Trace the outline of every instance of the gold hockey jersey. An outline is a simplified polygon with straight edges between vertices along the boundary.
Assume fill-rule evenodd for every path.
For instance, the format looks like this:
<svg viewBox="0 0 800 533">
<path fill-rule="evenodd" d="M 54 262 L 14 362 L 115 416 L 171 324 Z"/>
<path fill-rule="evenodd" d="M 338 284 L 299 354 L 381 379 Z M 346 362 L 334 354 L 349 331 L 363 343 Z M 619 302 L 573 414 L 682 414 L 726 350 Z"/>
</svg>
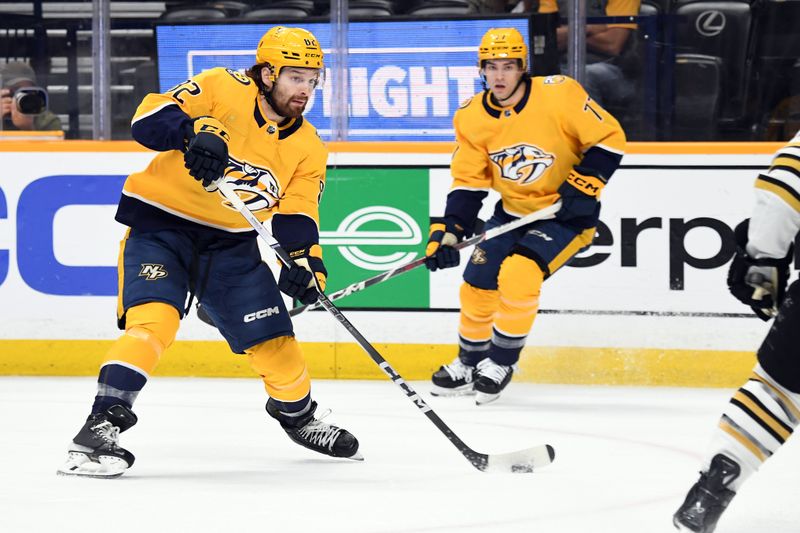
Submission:
<svg viewBox="0 0 800 533">
<path fill-rule="evenodd" d="M 319 226 L 318 206 L 325 180 L 327 148 L 318 136 L 314 127 L 301 117 L 278 124 L 269 120 L 259 104 L 257 87 L 251 79 L 237 71 L 215 67 L 200 74 L 162 94 L 148 94 L 136 111 L 132 123 L 133 136 L 144 145 L 161 151 L 144 171 L 132 173 L 125 182 L 117 215 L 119 221 L 130 226 L 148 226 L 155 208 L 185 222 L 235 233 L 253 231 L 250 226 L 219 192 L 209 193 L 190 176 L 184 165 L 182 149 L 184 127 L 180 119 L 212 116 L 222 122 L 229 134 L 229 162 L 224 178 L 262 222 L 276 213 L 303 215 Z"/>
<path fill-rule="evenodd" d="M 452 191 L 487 191 L 492 188 L 501 194 L 503 208 L 508 214 L 519 217 L 553 204 L 559 197 L 557 191 L 575 165 L 583 164 L 609 178 L 616 168 L 623 154 L 626 142 L 624 133 L 618 121 L 590 98 L 580 84 L 567 76 L 532 77 L 521 101 L 515 106 L 504 107 L 498 106 L 488 90 L 478 94 L 463 104 L 454 116 L 457 147 L 451 162 Z M 591 149 L 593 157 L 585 157 Z"/>
</svg>

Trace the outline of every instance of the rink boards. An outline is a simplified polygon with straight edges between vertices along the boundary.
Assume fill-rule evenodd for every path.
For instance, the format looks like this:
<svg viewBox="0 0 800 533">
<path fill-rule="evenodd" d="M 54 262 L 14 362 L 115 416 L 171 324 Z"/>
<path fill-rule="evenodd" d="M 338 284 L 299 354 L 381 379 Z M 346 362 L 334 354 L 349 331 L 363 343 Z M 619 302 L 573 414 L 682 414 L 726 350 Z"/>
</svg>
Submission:
<svg viewBox="0 0 800 533">
<path fill-rule="evenodd" d="M 602 220 L 594 246 L 544 284 L 539 315 L 522 356 L 520 380 L 537 382 L 732 386 L 748 372 L 766 325 L 751 316 L 726 292 L 725 275 L 733 251 L 732 228 L 749 213 L 753 178 L 767 166 L 778 144 L 633 143 L 604 194 Z M 116 257 L 124 228 L 112 220 L 125 174 L 145 166 L 154 155 L 131 142 L 0 142 L 0 375 L 93 375 L 99 359 L 119 332 L 115 329 Z M 328 184 L 323 201 L 321 234 L 331 291 L 418 257 L 424 251 L 429 216 L 441 215 L 449 183 L 450 143 L 332 143 Z M 422 268 L 338 302 L 351 320 L 406 379 L 422 379 L 454 356 L 460 268 L 431 274 Z M 343 329 L 323 311 L 300 315 L 294 321 L 315 378 L 371 378 L 383 375 Z M 229 352 L 217 332 L 190 315 L 184 322 L 175 345 L 164 354 L 157 373 L 168 375 L 227 376 L 252 375 L 245 361 Z M 494 203 L 487 201 L 483 214 L 485 219 Z"/>
</svg>

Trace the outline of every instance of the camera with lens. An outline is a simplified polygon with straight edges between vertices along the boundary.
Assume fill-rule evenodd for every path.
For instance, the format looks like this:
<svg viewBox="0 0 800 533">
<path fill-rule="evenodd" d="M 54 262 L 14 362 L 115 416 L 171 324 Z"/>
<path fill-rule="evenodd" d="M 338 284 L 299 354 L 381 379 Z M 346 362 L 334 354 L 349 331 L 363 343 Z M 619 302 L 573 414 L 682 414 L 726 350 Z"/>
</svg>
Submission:
<svg viewBox="0 0 800 533">
<path fill-rule="evenodd" d="M 48 97 L 46 91 L 40 87 L 24 87 L 16 90 L 12 96 L 14 104 L 21 114 L 30 115 L 36 115 L 42 113 L 47 109 Z"/>
</svg>

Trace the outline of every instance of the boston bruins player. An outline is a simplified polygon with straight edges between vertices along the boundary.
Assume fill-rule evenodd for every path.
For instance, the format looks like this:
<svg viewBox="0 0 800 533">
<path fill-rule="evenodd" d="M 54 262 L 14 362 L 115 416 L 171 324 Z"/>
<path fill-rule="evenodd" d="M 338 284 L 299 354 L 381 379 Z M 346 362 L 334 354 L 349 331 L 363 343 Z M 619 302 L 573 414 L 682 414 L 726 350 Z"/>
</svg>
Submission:
<svg viewBox="0 0 800 533">
<path fill-rule="evenodd" d="M 459 254 L 452 246 L 472 233 L 477 214 L 490 188 L 502 195 L 486 228 L 491 228 L 550 205 L 561 199 L 563 204 L 554 219 L 540 221 L 492 239 L 476 247 L 465 270 L 460 291 L 459 357 L 433 374 L 434 394 L 452 394 L 476 391 L 478 405 L 496 399 L 509 382 L 536 315 L 542 283 L 570 260 L 574 255 L 591 244 L 599 217 L 601 191 L 620 163 L 625 146 L 625 135 L 616 119 L 590 99 L 579 83 L 565 76 L 531 77 L 526 73 L 528 52 L 521 34 L 513 28 L 490 29 L 481 40 L 478 55 L 480 72 L 487 88 L 463 104 L 454 117 L 457 147 L 451 162 L 452 183 L 442 220 L 431 225 L 426 264 L 431 271 L 459 265 Z"/>
<path fill-rule="evenodd" d="M 759 317 L 766 320 L 775 317 L 773 324 L 757 353 L 757 363 L 751 376 L 732 397 L 721 417 L 701 469 L 700 478 L 690 490 L 683 504 L 674 515 L 673 521 L 678 530 L 699 533 L 710 533 L 714 530 L 721 515 L 744 482 L 790 438 L 800 419 L 800 360 L 797 355 L 797 348 L 800 343 L 800 307 L 800 283 L 796 279 L 785 292 L 792 256 L 792 244 L 800 228 L 800 131 L 791 141 L 777 152 L 768 171 L 758 176 L 755 183 L 755 203 L 750 219 L 736 227 L 737 251 L 729 269 L 728 286 L 735 297 L 752 308 Z"/>
<path fill-rule="evenodd" d="M 234 352 L 246 354 L 254 371 L 262 377 L 269 398 L 265 408 L 295 442 L 318 452 L 337 457 L 360 459 L 357 440 L 348 431 L 315 418 L 316 403 L 311 399 L 309 374 L 279 290 L 308 304 L 317 300 L 312 275 L 325 287 L 326 272 L 319 247 L 318 207 L 325 181 L 327 150 L 302 113 L 323 72 L 323 54 L 313 34 L 301 28 L 272 27 L 261 39 L 256 52 L 256 63 L 245 75 L 225 68 L 210 69 L 163 93 L 145 96 L 132 121 L 132 134 L 139 143 L 160 152 L 145 170 L 131 174 L 125 183 L 115 219 L 131 228 L 122 242 L 119 262 L 120 284 L 117 319 L 125 332 L 111 348 L 100 367 L 97 391 L 91 413 L 69 448 L 67 461 L 59 470 L 59 474 L 110 477 L 120 475 L 134 463 L 134 455 L 119 446 L 119 434 L 138 422 L 131 406 L 156 366 L 163 351 L 170 346 L 194 296 L 201 301 Z M 274 236 L 296 261 L 295 267 L 281 269 L 278 284 L 259 254 L 255 232 L 216 188 L 221 179 L 230 185 L 262 221 L 271 218 Z"/>
</svg>

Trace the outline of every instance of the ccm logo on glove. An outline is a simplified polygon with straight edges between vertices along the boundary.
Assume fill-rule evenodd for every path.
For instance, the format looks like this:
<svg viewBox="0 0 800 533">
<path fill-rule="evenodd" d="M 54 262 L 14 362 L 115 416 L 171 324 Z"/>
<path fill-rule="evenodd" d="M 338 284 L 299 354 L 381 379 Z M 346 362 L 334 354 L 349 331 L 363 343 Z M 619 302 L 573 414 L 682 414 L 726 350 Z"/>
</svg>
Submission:
<svg viewBox="0 0 800 533">
<path fill-rule="evenodd" d="M 597 176 L 579 174 L 573 170 L 570 173 L 566 181 L 574 187 L 585 194 L 593 197 L 598 198 L 602 190 L 605 185 L 605 181 L 601 177 Z"/>
</svg>

